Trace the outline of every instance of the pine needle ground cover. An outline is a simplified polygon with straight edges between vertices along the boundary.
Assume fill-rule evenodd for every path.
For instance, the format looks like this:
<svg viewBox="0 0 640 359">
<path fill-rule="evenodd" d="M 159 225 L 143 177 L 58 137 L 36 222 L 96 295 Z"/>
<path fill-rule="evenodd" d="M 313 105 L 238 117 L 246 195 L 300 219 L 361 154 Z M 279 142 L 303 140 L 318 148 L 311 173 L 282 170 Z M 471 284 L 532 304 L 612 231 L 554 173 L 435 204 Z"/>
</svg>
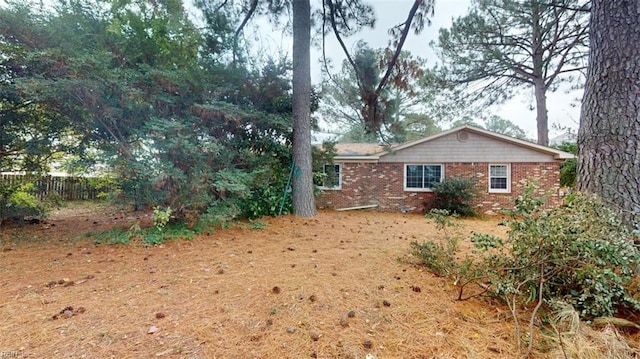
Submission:
<svg viewBox="0 0 640 359">
<path fill-rule="evenodd" d="M 445 278 L 437 277 L 414 264 L 409 243 L 438 237 L 435 225 L 420 215 L 365 212 L 322 212 L 315 218 L 280 217 L 261 220 L 260 225 L 247 222 L 203 233 L 188 240 L 171 240 L 155 247 L 137 241 L 126 244 L 95 244 L 93 234 L 136 225 L 151 226 L 151 214 L 127 213 L 107 208 L 68 208 L 53 214 L 45 224 L 2 229 L 0 250 L 0 352 L 39 358 L 354 358 L 476 358 L 513 358 L 515 339 L 507 307 L 486 298 L 456 301 L 457 288 Z M 496 219 L 461 220 L 461 233 L 481 232 L 501 236 L 508 230 Z"/>
</svg>

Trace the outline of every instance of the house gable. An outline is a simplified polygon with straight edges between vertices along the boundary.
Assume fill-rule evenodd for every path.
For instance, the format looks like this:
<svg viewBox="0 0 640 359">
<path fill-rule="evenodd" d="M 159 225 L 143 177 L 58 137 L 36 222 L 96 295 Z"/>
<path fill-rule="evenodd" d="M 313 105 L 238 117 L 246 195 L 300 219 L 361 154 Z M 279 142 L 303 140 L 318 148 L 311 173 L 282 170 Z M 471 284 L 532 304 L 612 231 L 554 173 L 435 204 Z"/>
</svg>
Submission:
<svg viewBox="0 0 640 359">
<path fill-rule="evenodd" d="M 558 159 L 571 158 L 571 154 L 500 135 L 468 126 L 464 126 L 454 130 L 445 132 L 438 135 L 402 145 L 378 155 L 379 162 L 424 163 L 436 163 L 459 162 L 469 163 L 478 162 L 498 162 L 502 163 L 521 162 L 552 162 Z"/>
</svg>

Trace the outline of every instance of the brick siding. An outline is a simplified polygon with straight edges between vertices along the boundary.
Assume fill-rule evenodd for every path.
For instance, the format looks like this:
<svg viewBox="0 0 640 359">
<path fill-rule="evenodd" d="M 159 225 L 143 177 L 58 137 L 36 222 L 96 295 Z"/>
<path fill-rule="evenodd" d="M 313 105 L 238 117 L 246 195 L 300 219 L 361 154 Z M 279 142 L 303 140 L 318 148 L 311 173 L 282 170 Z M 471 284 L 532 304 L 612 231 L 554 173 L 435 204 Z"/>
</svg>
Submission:
<svg viewBox="0 0 640 359">
<path fill-rule="evenodd" d="M 399 211 L 424 211 L 424 202 L 433 198 L 432 192 L 416 192 L 404 191 L 403 187 L 404 175 L 404 163 L 342 163 L 342 188 L 338 190 L 325 190 L 317 199 L 318 208 L 342 208 L 378 204 L 378 210 L 390 212 Z M 511 163 L 511 193 L 488 193 L 488 173 L 489 163 L 477 163 L 444 163 L 445 177 L 459 176 L 466 177 L 474 177 L 478 179 L 478 190 L 472 204 L 478 213 L 493 214 L 504 208 L 512 208 L 515 198 L 522 193 L 529 184 L 534 184 L 537 188 L 537 195 L 545 196 L 548 205 L 558 205 L 561 201 L 559 183 L 559 172 L 560 162 L 526 163 Z"/>
</svg>

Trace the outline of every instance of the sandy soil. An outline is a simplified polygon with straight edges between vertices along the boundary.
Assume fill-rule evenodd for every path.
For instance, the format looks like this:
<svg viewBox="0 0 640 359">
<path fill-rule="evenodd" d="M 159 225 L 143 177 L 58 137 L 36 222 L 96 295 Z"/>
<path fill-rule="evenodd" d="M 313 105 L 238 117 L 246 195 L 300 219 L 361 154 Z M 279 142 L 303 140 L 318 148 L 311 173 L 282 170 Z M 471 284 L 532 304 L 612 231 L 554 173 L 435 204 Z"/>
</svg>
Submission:
<svg viewBox="0 0 640 359">
<path fill-rule="evenodd" d="M 458 302 L 454 285 L 421 269 L 410 255 L 410 242 L 440 237 L 433 224 L 420 215 L 367 212 L 322 212 L 315 218 L 284 217 L 263 219 L 263 230 L 242 223 L 228 229 L 218 229 L 190 240 L 174 240 L 153 248 L 136 242 L 125 245 L 95 245 L 91 235 L 118 225 L 126 228 L 137 221 L 148 224 L 148 216 L 101 208 L 70 208 L 57 212 L 44 224 L 2 229 L 0 255 L 0 357 L 56 358 L 444 358 L 515 358 L 515 342 L 507 308 L 482 298 Z M 507 229 L 495 219 L 461 221 L 460 234 L 465 235 L 472 231 L 504 235 Z"/>
</svg>

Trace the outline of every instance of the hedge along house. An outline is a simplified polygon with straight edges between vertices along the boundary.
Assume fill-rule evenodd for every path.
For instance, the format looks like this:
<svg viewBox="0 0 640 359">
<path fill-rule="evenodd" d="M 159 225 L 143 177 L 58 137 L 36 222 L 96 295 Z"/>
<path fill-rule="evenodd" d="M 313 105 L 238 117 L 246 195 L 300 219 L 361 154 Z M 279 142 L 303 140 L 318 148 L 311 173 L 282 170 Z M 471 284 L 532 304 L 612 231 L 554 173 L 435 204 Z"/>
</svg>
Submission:
<svg viewBox="0 0 640 359">
<path fill-rule="evenodd" d="M 325 165 L 325 172 L 330 173 L 321 185 L 322 192 L 317 201 L 318 207 L 340 209 L 358 207 L 375 207 L 383 211 L 421 211 L 425 209 L 425 203 L 433 198 L 432 185 L 446 178 L 457 176 L 477 179 L 477 189 L 472 205 L 478 213 L 492 214 L 504 208 L 513 208 L 514 199 L 531 184 L 536 186 L 537 194 L 546 196 L 548 205 L 559 204 L 562 196 L 560 185 L 560 164 L 574 155 L 565 152 L 469 126 L 463 126 L 435 135 L 389 148 L 371 144 L 337 144 L 333 165 Z"/>
</svg>

